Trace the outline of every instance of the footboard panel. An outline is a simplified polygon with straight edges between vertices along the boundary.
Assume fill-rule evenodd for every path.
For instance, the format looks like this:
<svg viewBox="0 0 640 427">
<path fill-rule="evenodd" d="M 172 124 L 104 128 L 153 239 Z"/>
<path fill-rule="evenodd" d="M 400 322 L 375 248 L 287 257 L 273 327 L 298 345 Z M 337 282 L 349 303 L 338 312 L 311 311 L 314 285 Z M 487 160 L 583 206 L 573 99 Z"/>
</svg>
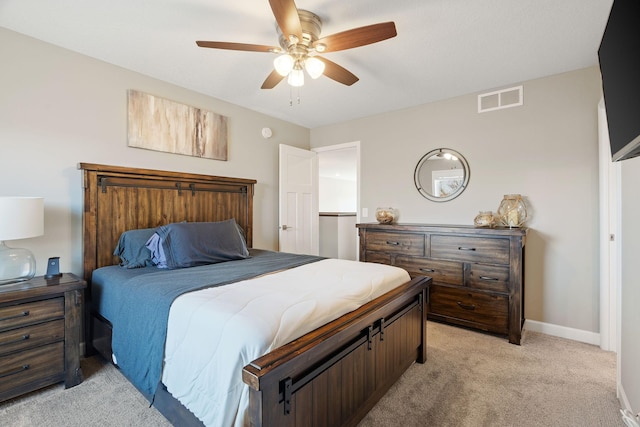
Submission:
<svg viewBox="0 0 640 427">
<path fill-rule="evenodd" d="M 352 312 L 270 353 L 246 366 L 243 371 L 243 379 L 250 387 L 250 421 L 253 426 L 347 426 L 357 424 L 411 364 L 417 361 L 423 364 L 426 358 L 426 288 L 431 279 L 420 277 Z"/>
</svg>

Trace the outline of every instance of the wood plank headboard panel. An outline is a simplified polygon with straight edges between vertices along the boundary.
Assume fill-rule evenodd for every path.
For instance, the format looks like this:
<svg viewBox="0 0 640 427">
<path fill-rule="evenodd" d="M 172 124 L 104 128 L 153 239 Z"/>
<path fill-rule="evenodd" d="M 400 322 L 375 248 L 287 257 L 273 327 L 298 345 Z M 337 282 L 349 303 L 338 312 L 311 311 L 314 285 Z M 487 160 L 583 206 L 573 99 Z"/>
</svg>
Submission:
<svg viewBox="0 0 640 427">
<path fill-rule="evenodd" d="M 119 260 L 112 255 L 121 232 L 133 229 L 149 228 L 180 221 L 198 222 L 219 221 L 234 218 L 245 232 L 248 247 L 252 247 L 253 223 L 253 197 L 256 180 L 114 166 L 80 163 L 78 168 L 83 170 L 84 203 L 83 220 L 84 264 L 84 279 L 89 282 L 94 269 L 104 266 L 117 264 Z"/>
</svg>

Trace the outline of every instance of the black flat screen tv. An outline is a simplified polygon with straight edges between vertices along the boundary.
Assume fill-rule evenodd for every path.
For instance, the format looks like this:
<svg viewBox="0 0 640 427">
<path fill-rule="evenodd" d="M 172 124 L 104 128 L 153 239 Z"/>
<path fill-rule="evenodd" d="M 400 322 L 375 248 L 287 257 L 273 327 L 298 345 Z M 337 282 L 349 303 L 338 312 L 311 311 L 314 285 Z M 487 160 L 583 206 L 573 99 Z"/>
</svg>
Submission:
<svg viewBox="0 0 640 427">
<path fill-rule="evenodd" d="M 608 123 L 610 144 L 613 162 L 640 156 L 640 0 L 614 0 L 610 14 L 598 52 L 603 85 L 604 99 Z"/>
</svg>

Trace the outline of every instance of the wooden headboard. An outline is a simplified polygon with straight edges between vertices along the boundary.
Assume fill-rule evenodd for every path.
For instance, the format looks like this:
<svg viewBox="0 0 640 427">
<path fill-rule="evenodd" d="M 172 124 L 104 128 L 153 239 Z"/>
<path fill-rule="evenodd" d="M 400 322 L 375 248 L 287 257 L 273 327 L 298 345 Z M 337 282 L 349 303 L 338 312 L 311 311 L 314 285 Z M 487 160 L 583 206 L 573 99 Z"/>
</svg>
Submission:
<svg viewBox="0 0 640 427">
<path fill-rule="evenodd" d="M 113 166 L 84 163 L 80 163 L 78 168 L 83 170 L 84 203 L 83 217 L 84 279 L 89 282 L 94 269 L 104 266 L 117 264 L 119 260 L 112 254 L 122 232 L 133 229 L 149 228 L 180 221 L 198 222 L 219 221 L 234 218 L 244 231 L 248 247 L 252 247 L 253 197 L 256 180 Z"/>
</svg>

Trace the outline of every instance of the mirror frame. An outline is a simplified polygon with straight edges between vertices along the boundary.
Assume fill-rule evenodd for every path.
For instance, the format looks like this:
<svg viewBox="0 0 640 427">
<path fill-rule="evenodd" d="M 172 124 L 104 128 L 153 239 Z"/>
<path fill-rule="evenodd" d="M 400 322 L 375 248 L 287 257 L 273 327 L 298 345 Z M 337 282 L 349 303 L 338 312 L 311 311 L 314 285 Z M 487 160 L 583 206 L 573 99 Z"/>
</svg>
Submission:
<svg viewBox="0 0 640 427">
<path fill-rule="evenodd" d="M 414 173 L 414 182 L 417 189 L 420 194 L 427 199 L 436 202 L 444 202 L 452 200 L 459 196 L 467 187 L 470 179 L 470 169 L 467 160 L 457 151 L 447 148 L 440 148 L 429 151 L 421 158 L 417 164 Z M 431 157 L 435 155 L 445 154 L 446 153 L 451 154 L 457 158 L 462 166 L 462 169 L 464 174 L 462 183 L 456 191 L 445 197 L 438 197 L 425 190 L 420 180 L 420 174 L 423 164 Z M 429 189 L 431 187 L 432 182 L 429 182 Z"/>
</svg>

